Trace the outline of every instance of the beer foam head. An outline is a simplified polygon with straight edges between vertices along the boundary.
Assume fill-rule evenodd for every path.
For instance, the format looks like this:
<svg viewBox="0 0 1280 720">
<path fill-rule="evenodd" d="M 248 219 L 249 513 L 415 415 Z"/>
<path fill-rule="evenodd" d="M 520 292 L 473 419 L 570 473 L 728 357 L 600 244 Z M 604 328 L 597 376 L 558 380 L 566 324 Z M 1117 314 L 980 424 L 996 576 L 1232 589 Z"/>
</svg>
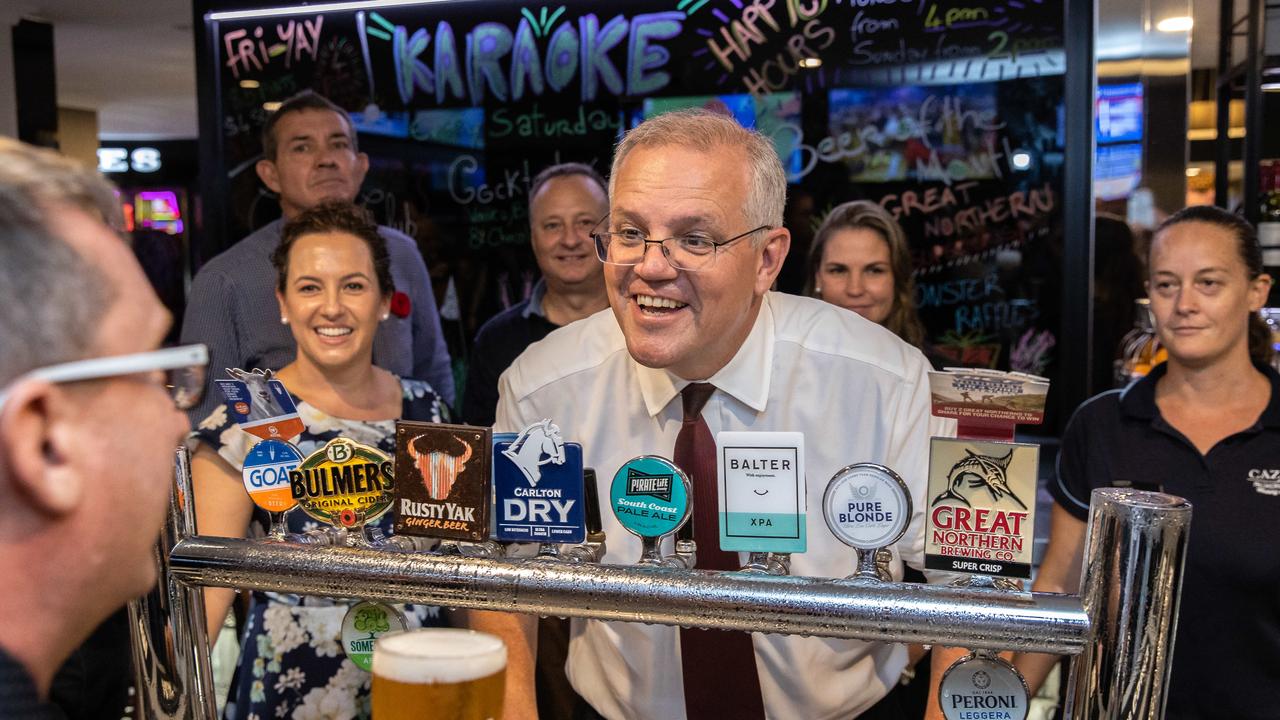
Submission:
<svg viewBox="0 0 1280 720">
<path fill-rule="evenodd" d="M 378 640 L 374 651 L 372 671 L 375 675 L 400 682 L 417 684 L 438 683 L 456 683 L 488 677 L 502 670 L 506 666 L 507 651 L 503 642 L 494 635 L 463 629 L 432 628 L 389 635 Z"/>
</svg>

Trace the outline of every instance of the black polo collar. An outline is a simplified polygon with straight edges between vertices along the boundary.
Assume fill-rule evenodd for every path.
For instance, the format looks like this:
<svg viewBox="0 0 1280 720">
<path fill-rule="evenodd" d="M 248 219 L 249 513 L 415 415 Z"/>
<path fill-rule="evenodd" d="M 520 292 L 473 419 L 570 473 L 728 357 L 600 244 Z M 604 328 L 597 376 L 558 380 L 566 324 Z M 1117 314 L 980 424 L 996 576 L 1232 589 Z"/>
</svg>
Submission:
<svg viewBox="0 0 1280 720">
<path fill-rule="evenodd" d="M 1145 376 L 1123 390 L 1120 399 L 1120 407 L 1123 414 L 1129 417 L 1151 421 L 1158 417 L 1159 413 L 1155 400 L 1156 384 L 1167 373 L 1167 363 L 1160 363 Z M 1269 428 L 1280 428 L 1280 375 L 1271 365 L 1254 364 L 1255 367 L 1266 376 L 1271 386 L 1271 397 L 1259 420 L 1261 426 Z"/>
</svg>

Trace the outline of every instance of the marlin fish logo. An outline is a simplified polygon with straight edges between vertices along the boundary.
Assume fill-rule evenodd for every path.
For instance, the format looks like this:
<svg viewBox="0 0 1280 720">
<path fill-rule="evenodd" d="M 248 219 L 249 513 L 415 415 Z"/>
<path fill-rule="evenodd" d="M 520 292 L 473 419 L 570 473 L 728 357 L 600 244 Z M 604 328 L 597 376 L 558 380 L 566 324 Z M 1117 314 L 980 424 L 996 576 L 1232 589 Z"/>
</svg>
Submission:
<svg viewBox="0 0 1280 720">
<path fill-rule="evenodd" d="M 955 464 L 948 472 L 948 489 L 933 500 L 931 505 L 936 505 L 945 500 L 956 500 L 968 507 L 972 504 L 958 491 L 962 489 L 974 490 L 984 488 L 990 492 L 994 501 L 998 501 L 1006 494 L 1023 509 L 1027 507 L 1008 486 L 1007 470 L 1015 451 L 1011 448 L 1003 457 L 980 455 L 966 448 L 966 457 Z"/>
</svg>

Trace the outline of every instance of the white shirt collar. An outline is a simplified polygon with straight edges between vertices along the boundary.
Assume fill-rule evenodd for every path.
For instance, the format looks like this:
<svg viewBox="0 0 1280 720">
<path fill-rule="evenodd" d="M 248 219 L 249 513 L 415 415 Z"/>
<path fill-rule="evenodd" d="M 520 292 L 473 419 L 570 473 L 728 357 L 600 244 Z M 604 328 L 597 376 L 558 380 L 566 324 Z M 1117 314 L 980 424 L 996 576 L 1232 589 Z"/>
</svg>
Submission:
<svg viewBox="0 0 1280 720">
<path fill-rule="evenodd" d="M 775 344 L 774 321 L 768 293 L 766 294 L 748 336 L 728 363 L 707 380 L 719 390 L 735 398 L 757 412 L 765 411 L 770 386 Z M 657 416 L 690 382 L 665 369 L 649 368 L 633 361 L 635 365 L 641 393 L 650 417 Z"/>
</svg>

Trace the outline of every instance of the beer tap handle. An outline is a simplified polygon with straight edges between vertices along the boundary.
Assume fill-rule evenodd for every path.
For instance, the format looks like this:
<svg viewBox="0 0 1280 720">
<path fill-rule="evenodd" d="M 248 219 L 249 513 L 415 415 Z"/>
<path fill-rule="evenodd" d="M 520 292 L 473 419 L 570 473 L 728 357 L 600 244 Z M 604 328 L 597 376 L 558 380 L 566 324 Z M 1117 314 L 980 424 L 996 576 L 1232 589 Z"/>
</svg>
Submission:
<svg viewBox="0 0 1280 720">
<path fill-rule="evenodd" d="M 407 535 L 393 535 L 386 538 L 380 548 L 400 552 L 434 552 L 440 544 L 439 539 Z"/>
<path fill-rule="evenodd" d="M 790 553 L 753 552 L 749 556 L 749 562 L 741 569 L 745 572 L 775 575 L 788 575 L 790 567 Z"/>
<path fill-rule="evenodd" d="M 846 579 L 868 579 L 883 582 L 887 582 L 891 580 L 886 559 L 880 554 L 888 552 L 883 548 L 876 549 L 857 549 L 858 565 L 857 571 Z"/>
<path fill-rule="evenodd" d="M 680 537 L 684 532 L 683 528 L 677 534 L 675 542 L 675 550 L 674 554 L 665 558 L 663 563 L 665 566 L 683 569 L 693 569 L 696 565 L 697 560 L 696 551 L 696 542 L 691 538 Z"/>
<path fill-rule="evenodd" d="M 697 562 L 696 552 L 697 546 L 694 537 L 692 517 L 676 533 L 674 546 L 676 552 L 669 558 L 671 566 L 693 569 Z"/>
<path fill-rule="evenodd" d="M 586 515 L 585 522 L 588 542 L 604 542 L 604 535 L 602 524 L 596 472 L 594 468 L 586 467 L 583 472 L 584 478 L 585 507 Z"/>
<path fill-rule="evenodd" d="M 310 545 L 344 547 L 348 545 L 348 531 L 344 528 L 327 525 L 324 525 L 302 533 L 289 533 L 286 537 L 286 541 L 302 544 Z"/>
<path fill-rule="evenodd" d="M 665 557 L 663 565 L 685 569 L 693 569 L 696 565 L 697 560 L 696 553 L 697 546 L 694 537 L 694 519 L 692 515 L 692 498 L 689 502 L 689 517 L 676 531 L 674 544 L 675 550 L 674 555 Z"/>
<path fill-rule="evenodd" d="M 492 539 L 488 539 L 480 542 L 459 542 L 457 547 L 460 554 L 465 557 L 484 558 L 489 559 L 506 557 L 507 553 L 506 547 L 497 541 Z"/>
<path fill-rule="evenodd" d="M 600 562 L 606 551 L 605 541 L 606 537 L 602 527 L 597 479 L 594 468 L 586 467 L 583 472 L 584 503 L 586 536 L 584 544 L 568 545 L 561 548 L 557 559 L 562 559 L 571 562 Z M 544 554 L 540 552 L 540 556 L 552 557 Z"/>
</svg>

